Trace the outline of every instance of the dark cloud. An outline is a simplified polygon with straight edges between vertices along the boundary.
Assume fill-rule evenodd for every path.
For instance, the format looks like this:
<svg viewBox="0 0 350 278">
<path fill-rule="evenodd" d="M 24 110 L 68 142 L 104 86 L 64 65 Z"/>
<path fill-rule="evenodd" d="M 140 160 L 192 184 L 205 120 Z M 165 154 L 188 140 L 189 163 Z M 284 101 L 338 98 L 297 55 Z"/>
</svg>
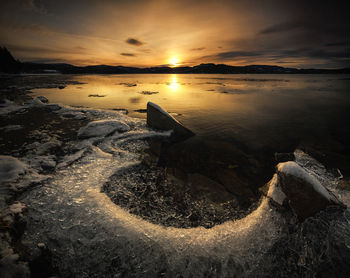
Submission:
<svg viewBox="0 0 350 278">
<path fill-rule="evenodd" d="M 120 55 L 125 56 L 132 57 L 136 57 L 136 55 L 132 53 L 120 53 Z"/>
<path fill-rule="evenodd" d="M 55 49 L 47 47 L 37 46 L 29 46 L 10 44 L 5 44 L 5 45 L 11 52 L 18 53 L 24 53 L 38 55 L 42 54 L 42 53 L 58 55 L 61 54 L 78 54 L 82 52 L 80 51 L 84 51 L 87 50 L 86 48 L 79 46 L 69 49 L 55 48 Z"/>
<path fill-rule="evenodd" d="M 338 46 L 350 46 L 350 40 L 348 41 L 340 41 L 331 43 L 327 43 L 326 46 L 331 46 L 329 47 Z"/>
<path fill-rule="evenodd" d="M 222 52 L 218 53 L 215 55 L 218 59 L 223 60 L 229 60 L 237 58 L 246 57 L 262 56 L 264 53 L 260 51 L 231 51 L 227 52 Z"/>
<path fill-rule="evenodd" d="M 129 45 L 140 46 L 144 44 L 144 43 L 137 39 L 133 38 L 128 38 L 126 41 L 126 43 L 131 44 Z"/>
<path fill-rule="evenodd" d="M 291 31 L 293 30 L 305 28 L 306 24 L 301 22 L 282 22 L 284 23 L 280 23 L 273 25 L 261 30 L 260 33 L 261 34 L 269 34 L 274 33 Z"/>
<path fill-rule="evenodd" d="M 195 51 L 201 51 L 205 49 L 205 47 L 200 47 L 198 48 L 193 48 L 190 50 Z"/>
</svg>

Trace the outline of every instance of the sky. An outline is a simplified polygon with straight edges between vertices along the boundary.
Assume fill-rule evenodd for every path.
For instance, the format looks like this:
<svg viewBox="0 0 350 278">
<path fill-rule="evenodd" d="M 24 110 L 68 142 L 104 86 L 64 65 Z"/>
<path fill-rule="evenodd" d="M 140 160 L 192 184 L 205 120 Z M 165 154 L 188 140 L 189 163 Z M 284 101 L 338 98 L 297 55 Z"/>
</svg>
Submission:
<svg viewBox="0 0 350 278">
<path fill-rule="evenodd" d="M 335 68 L 350 67 L 350 20 L 348 15 L 350 8 L 350 1 L 278 0 L 162 0 L 59 0 L 0 0 L 0 46 L 6 46 L 16 58 L 22 61 L 58 63 L 68 63 L 76 65 L 92 65 L 101 64 L 146 67 L 167 65 L 174 66 L 191 66 L 203 63 L 216 63 L 234 65 L 247 65 L 260 64 L 302 68 Z"/>
</svg>

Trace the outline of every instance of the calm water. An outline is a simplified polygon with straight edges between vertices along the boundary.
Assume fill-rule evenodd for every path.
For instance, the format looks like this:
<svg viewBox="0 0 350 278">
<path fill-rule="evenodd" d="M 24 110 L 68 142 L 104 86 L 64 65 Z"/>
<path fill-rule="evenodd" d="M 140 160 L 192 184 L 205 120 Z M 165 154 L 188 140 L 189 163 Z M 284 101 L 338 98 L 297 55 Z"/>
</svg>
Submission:
<svg viewBox="0 0 350 278">
<path fill-rule="evenodd" d="M 84 83 L 80 85 L 70 85 L 63 89 L 40 89 L 34 90 L 34 95 L 45 95 L 51 102 L 106 109 L 127 108 L 131 117 L 145 117 L 146 113 L 139 113 L 134 110 L 145 109 L 148 101 L 155 102 L 171 113 L 179 120 L 200 136 L 229 141 L 239 142 L 252 149 L 271 148 L 277 151 L 286 151 L 304 142 L 332 146 L 340 152 L 345 152 L 349 150 L 350 127 L 349 123 L 350 115 L 350 75 L 262 75 L 246 74 L 242 75 L 170 74 L 138 75 L 92 75 L 72 76 L 72 79 Z M 104 97 L 88 97 L 95 94 L 104 95 Z"/>
</svg>

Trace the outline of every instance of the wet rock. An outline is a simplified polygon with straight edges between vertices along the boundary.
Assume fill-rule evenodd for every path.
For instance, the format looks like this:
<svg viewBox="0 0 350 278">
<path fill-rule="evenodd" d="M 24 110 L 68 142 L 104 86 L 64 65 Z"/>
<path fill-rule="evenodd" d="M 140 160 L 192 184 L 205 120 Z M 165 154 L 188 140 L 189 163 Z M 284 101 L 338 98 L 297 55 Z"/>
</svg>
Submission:
<svg viewBox="0 0 350 278">
<path fill-rule="evenodd" d="M 45 110 L 46 109 L 50 111 L 57 111 L 61 109 L 62 107 L 60 105 L 56 104 L 49 104 L 45 106 Z"/>
<path fill-rule="evenodd" d="M 173 134 L 176 138 L 180 138 L 182 139 L 191 137 L 195 135 L 194 133 L 185 127 L 167 112 L 164 110 L 159 106 L 158 105 L 148 101 L 147 106 L 147 123 L 150 127 L 161 130 L 173 130 Z"/>
<path fill-rule="evenodd" d="M 47 98 L 43 96 L 38 96 L 37 99 L 38 99 L 43 103 L 48 103 L 49 102 Z"/>
<path fill-rule="evenodd" d="M 143 113 L 147 113 L 147 109 L 136 109 L 138 110 L 134 110 L 134 112 Z"/>
<path fill-rule="evenodd" d="M 280 163 L 277 168 L 278 183 L 289 202 L 290 206 L 297 216 L 300 221 L 303 221 L 307 218 L 314 215 L 329 206 L 335 205 L 338 206 L 343 206 L 339 200 L 331 193 L 314 177 L 308 173 L 300 166 L 296 163 L 291 161 L 290 162 Z"/>
</svg>

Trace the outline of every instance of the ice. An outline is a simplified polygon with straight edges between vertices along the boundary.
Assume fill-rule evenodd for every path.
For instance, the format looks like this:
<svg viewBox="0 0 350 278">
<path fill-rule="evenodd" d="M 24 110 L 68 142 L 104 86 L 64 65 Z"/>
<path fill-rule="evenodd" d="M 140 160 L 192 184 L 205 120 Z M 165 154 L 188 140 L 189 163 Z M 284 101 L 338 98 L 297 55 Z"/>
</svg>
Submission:
<svg viewBox="0 0 350 278">
<path fill-rule="evenodd" d="M 19 110 L 23 109 L 23 106 L 17 104 L 13 102 L 6 99 L 3 101 L 5 102 L 0 104 L 0 115 L 5 115 L 10 113 L 19 111 Z"/>
<path fill-rule="evenodd" d="M 2 130 L 6 132 L 18 130 L 23 128 L 23 126 L 19 125 L 6 125 L 8 126 L 1 127 L 0 130 Z"/>
<path fill-rule="evenodd" d="M 249 272 L 255 261 L 260 261 L 267 249 L 276 241 L 281 219 L 278 213 L 270 208 L 267 199 L 263 199 L 259 207 L 245 218 L 235 221 L 229 221 L 209 229 L 202 227 L 186 229 L 167 227 L 149 222 L 114 204 L 108 196 L 101 191 L 102 186 L 113 174 L 141 163 L 140 150 L 145 147 L 144 139 L 153 136 L 169 136 L 171 132 L 158 132 L 148 129 L 144 121 L 131 119 L 124 115 L 96 111 L 86 110 L 86 114 L 108 118 L 98 122 L 103 126 L 106 122 L 121 123 L 125 123 L 129 128 L 122 133 L 110 131 L 105 136 L 93 137 L 75 142 L 71 149 L 76 151 L 64 157 L 56 169 L 56 174 L 41 187 L 35 189 L 24 198 L 24 202 L 31 210 L 25 242 L 30 242 L 34 244 L 43 243 L 60 259 L 58 263 L 62 275 L 83 277 L 104 276 L 109 273 L 122 275 L 129 272 L 139 276 L 145 275 L 156 276 L 165 268 L 169 276 L 176 273 L 185 277 L 189 272 L 203 277 L 213 261 L 227 266 L 224 271 L 230 276 L 238 275 L 239 268 Z M 230 267 L 232 264 L 241 266 L 240 268 Z M 249 261 L 250 267 L 243 266 Z"/>
<path fill-rule="evenodd" d="M 60 161 L 53 175 L 25 194 L 21 201 L 29 208 L 26 214 L 27 228 L 22 243 L 31 250 L 37 250 L 37 244 L 44 245 L 52 252 L 62 277 L 121 277 L 129 275 L 155 277 L 159 276 L 180 277 L 198 276 L 255 277 L 268 273 L 272 269 L 278 278 L 280 264 L 288 269 L 297 267 L 298 257 L 318 263 L 312 267 L 319 267 L 323 262 L 314 255 L 321 241 L 328 246 L 330 251 L 324 251 L 327 256 L 344 245 L 348 240 L 349 225 L 338 216 L 336 226 L 345 236 L 339 239 L 332 230 L 321 239 L 313 237 L 314 231 L 308 232 L 308 221 L 302 224 L 301 228 L 269 203 L 269 199 L 263 197 L 255 210 L 242 219 L 226 221 L 209 229 L 203 227 L 187 228 L 168 227 L 150 222 L 113 203 L 109 197 L 100 189 L 116 173 L 133 167 L 141 163 L 140 151 L 145 147 L 144 139 L 153 136 L 169 136 L 171 132 L 157 132 L 147 128 L 145 121 L 131 118 L 117 112 L 83 108 L 74 108 L 58 105 L 57 114 L 83 115 L 92 120 L 90 124 L 93 136 L 86 138 L 78 138 L 76 142 L 71 142 L 67 154 Z M 318 190 L 322 190 L 313 178 L 317 174 L 321 176 L 325 183 L 329 180 L 326 174 L 316 171 L 310 159 L 304 166 L 297 155 L 297 166 L 286 164 L 280 170 L 300 176 L 311 180 Z M 32 146 L 33 150 L 28 158 L 47 159 L 53 158 L 48 144 L 38 153 L 39 145 Z M 275 175 L 270 183 L 269 197 L 281 204 L 284 199 L 284 195 L 277 186 Z M 313 239 L 314 247 L 305 257 L 301 250 L 308 250 L 307 244 Z M 328 239 L 336 236 L 340 245 L 333 248 Z M 21 212 L 20 204 L 12 208 L 13 212 Z M 299 247 L 297 255 L 291 252 L 295 249 L 294 243 Z M 127 127 L 121 132 L 117 132 L 120 125 Z M 128 194 L 122 186 L 116 189 Z M 303 269 L 297 269 L 296 272 L 304 274 Z M 111 129 L 106 122 L 113 123 Z M 328 227 L 335 226 L 327 222 Z M 322 218 L 318 223 L 325 223 Z"/>
<path fill-rule="evenodd" d="M 8 242 L 2 238 L 0 238 L 0 270 L 1 276 L 2 278 L 6 278 L 21 277 L 21 278 L 30 277 L 30 272 L 28 267 L 26 263 L 18 261 L 19 257 L 19 255 L 14 252 L 14 251 Z"/>
<path fill-rule="evenodd" d="M 269 183 L 269 189 L 267 195 L 269 197 L 279 204 L 280 205 L 282 205 L 286 197 L 285 193 L 282 190 L 278 183 L 278 178 L 277 174 L 274 174 L 274 175 L 270 182 Z"/>
<path fill-rule="evenodd" d="M 60 147 L 62 144 L 62 142 L 61 142 L 55 138 L 50 138 L 50 141 L 44 143 L 39 145 L 36 150 L 36 153 L 39 155 L 47 154 L 48 153 L 54 148 Z"/>
<path fill-rule="evenodd" d="M 78 137 L 80 138 L 84 138 L 97 137 L 109 135 L 115 132 L 124 132 L 130 130 L 130 127 L 125 123 L 121 121 L 117 120 L 98 120 L 100 121 L 95 121 L 88 123 L 88 125 L 80 129 L 78 133 Z"/>
<path fill-rule="evenodd" d="M 16 158 L 11 156 L 1 155 L 0 156 L 0 184 L 3 183 L 8 182 L 12 182 L 16 180 L 22 175 L 26 172 L 27 167 L 28 166 Z"/>
</svg>

